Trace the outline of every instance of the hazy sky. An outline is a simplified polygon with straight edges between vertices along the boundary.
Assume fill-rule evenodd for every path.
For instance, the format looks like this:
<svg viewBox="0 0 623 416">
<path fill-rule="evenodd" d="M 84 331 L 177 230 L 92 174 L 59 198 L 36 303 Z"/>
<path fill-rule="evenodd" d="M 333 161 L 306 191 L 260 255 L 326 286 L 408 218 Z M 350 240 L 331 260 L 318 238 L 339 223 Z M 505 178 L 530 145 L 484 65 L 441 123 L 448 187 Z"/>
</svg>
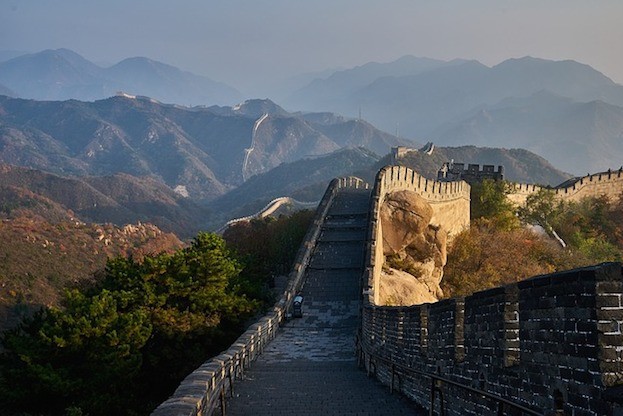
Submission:
<svg viewBox="0 0 623 416">
<path fill-rule="evenodd" d="M 112 64 L 126 57 L 145 56 L 230 84 L 248 93 L 262 94 L 266 86 L 293 75 L 332 68 L 356 66 L 371 61 L 388 62 L 407 54 L 444 59 L 462 58 L 476 59 L 488 65 L 496 64 L 508 58 L 528 55 L 556 60 L 572 59 L 591 65 L 619 83 L 623 83 L 623 0 L 176 0 L 0 0 L 0 50 L 38 51 L 51 48 L 69 48 L 98 63 Z"/>
</svg>

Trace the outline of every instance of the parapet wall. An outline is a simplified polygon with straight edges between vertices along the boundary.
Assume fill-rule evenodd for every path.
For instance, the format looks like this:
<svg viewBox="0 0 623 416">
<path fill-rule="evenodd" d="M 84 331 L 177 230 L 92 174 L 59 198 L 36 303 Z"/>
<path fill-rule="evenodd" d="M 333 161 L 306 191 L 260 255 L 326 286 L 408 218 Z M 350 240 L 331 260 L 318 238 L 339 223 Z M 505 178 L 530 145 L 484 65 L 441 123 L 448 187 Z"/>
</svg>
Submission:
<svg viewBox="0 0 623 416">
<path fill-rule="evenodd" d="M 623 168 L 616 171 L 610 171 L 587 175 L 569 183 L 564 183 L 555 188 L 550 188 L 560 200 L 576 202 L 585 197 L 598 197 L 604 195 L 613 200 L 622 195 L 623 191 Z M 543 188 L 537 185 L 513 183 L 511 186 L 512 192 L 507 196 L 511 201 L 520 206 L 525 204 L 527 197 Z"/>
<path fill-rule="evenodd" d="M 376 177 L 371 199 L 370 211 L 370 221 L 366 260 L 366 274 L 363 279 L 367 289 L 364 293 L 370 303 L 377 304 L 375 296 L 380 292 L 378 288 L 381 271 L 384 261 L 382 242 L 382 227 L 380 219 L 380 209 L 388 193 L 406 190 L 415 192 L 424 198 L 433 208 L 432 224 L 442 226 L 451 236 L 469 227 L 470 221 L 470 186 L 465 182 L 443 182 L 427 179 L 411 169 L 401 166 L 386 166 L 379 171 Z"/>
<path fill-rule="evenodd" d="M 310 259 L 329 208 L 341 188 L 368 188 L 367 184 L 359 178 L 349 177 L 334 179 L 329 185 L 318 207 L 313 221 L 300 247 L 284 294 L 269 313 L 252 325 L 224 352 L 206 362 L 184 379 L 173 395 L 153 412 L 151 416 L 209 416 L 221 405 L 225 395 L 233 391 L 233 384 L 251 364 L 274 337 L 291 310 L 294 298 L 302 286 L 305 269 Z"/>
<path fill-rule="evenodd" d="M 621 410 L 615 402 L 623 399 L 614 386 L 623 384 L 622 332 L 623 318 L 623 279 L 621 263 L 611 263 L 550 275 L 540 276 L 510 285 L 480 292 L 468 297 L 409 307 L 381 307 L 368 303 L 363 306 L 360 345 L 360 358 L 368 369 L 382 382 L 391 386 L 426 407 L 430 407 L 431 374 L 500 396 L 545 414 L 553 414 L 558 405 L 568 415 L 612 415 Z M 444 396 L 447 415 L 472 415 L 495 414 L 496 406 L 481 396 L 446 385 Z"/>
</svg>

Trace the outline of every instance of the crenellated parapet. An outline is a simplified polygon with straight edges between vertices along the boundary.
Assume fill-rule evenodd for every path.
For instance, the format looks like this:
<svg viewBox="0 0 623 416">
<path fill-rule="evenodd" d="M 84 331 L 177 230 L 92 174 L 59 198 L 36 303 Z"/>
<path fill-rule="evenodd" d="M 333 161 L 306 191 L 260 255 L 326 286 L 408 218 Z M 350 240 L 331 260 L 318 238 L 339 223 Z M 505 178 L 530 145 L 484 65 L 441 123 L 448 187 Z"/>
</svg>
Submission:
<svg viewBox="0 0 623 416">
<path fill-rule="evenodd" d="M 546 188 L 536 185 L 531 184 L 511 183 L 511 191 L 507 198 L 519 206 L 524 205 L 528 196 L 537 192 L 542 189 L 550 189 L 555 193 L 556 197 L 564 201 L 571 201 L 576 202 L 585 197 L 599 197 L 604 195 L 613 200 L 619 197 L 623 194 L 623 168 L 615 171 L 611 170 L 594 174 L 589 174 L 585 176 L 571 179 L 553 188 Z"/>
<path fill-rule="evenodd" d="M 493 165 L 468 164 L 466 167 L 464 163 L 446 162 L 441 167 L 438 172 L 438 179 L 442 181 L 458 181 L 463 180 L 471 184 L 477 182 L 483 181 L 485 179 L 500 180 L 504 179 L 504 169 L 502 165 L 496 167 Z"/>
<path fill-rule="evenodd" d="M 502 398 L 538 414 L 555 414 L 612 415 L 623 410 L 623 273 L 621 263 L 610 263 L 549 275 L 539 276 L 513 284 L 476 293 L 468 297 L 449 299 L 434 303 L 402 307 L 379 306 L 375 300 L 381 268 L 384 262 L 382 228 L 378 215 L 386 194 L 398 190 L 412 190 L 427 198 L 436 209 L 437 221 L 442 225 L 450 224 L 457 231 L 462 228 L 443 209 L 457 209 L 459 214 L 464 212 L 461 201 L 469 201 L 469 185 L 462 183 L 448 183 L 448 187 L 426 179 L 406 168 L 386 167 L 377 175 L 371 203 L 366 272 L 363 277 L 364 287 L 361 332 L 359 338 L 359 359 L 366 369 L 392 390 L 398 390 L 426 408 L 431 407 L 431 391 L 444 378 L 445 411 L 450 415 L 472 415 L 495 414 L 499 404 L 490 397 Z M 619 196 L 623 188 L 623 172 L 617 171 L 591 175 L 568 182 L 553 190 L 562 200 L 577 200 L 586 196 Z M 514 195 L 524 198 L 542 188 L 534 185 L 514 184 Z"/>
<path fill-rule="evenodd" d="M 426 407 L 430 407 L 431 379 L 436 377 L 493 394 L 544 414 L 553 414 L 558 408 L 568 414 L 601 416 L 619 414 L 623 401 L 620 391 L 623 387 L 623 359 L 620 352 L 623 347 L 623 275 L 620 262 L 601 265 L 538 277 L 477 293 L 467 297 L 408 307 L 382 307 L 367 303 L 363 306 L 360 342 L 360 361 L 381 381 Z M 447 415 L 473 415 L 494 414 L 495 402 L 447 383 L 445 389 Z"/>
</svg>

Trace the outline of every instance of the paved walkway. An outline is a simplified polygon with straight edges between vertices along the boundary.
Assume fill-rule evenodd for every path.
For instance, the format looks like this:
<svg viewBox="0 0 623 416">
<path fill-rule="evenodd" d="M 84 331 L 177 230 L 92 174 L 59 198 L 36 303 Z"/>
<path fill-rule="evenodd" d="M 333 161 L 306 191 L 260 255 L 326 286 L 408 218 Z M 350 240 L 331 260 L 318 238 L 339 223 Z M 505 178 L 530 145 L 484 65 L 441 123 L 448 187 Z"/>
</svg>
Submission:
<svg viewBox="0 0 623 416">
<path fill-rule="evenodd" d="M 366 376 L 365 372 L 357 368 L 354 340 L 359 318 L 360 289 L 369 198 L 369 190 L 341 190 L 330 208 L 326 222 L 306 273 L 306 279 L 303 289 L 303 318 L 294 319 L 287 323 L 276 338 L 267 346 L 263 353 L 245 374 L 244 380 L 234 384 L 234 397 L 228 401 L 226 415 L 322 415 L 422 415 L 411 402 L 397 395 L 390 395 L 387 387 Z"/>
</svg>

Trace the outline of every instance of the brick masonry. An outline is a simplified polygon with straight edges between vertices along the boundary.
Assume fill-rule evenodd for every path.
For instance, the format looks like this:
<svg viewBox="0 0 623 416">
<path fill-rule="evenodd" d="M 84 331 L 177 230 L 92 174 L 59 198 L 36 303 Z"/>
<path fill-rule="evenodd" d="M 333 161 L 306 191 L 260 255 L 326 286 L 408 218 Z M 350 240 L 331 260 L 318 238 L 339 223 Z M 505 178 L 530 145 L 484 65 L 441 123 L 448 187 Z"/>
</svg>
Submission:
<svg viewBox="0 0 623 416">
<path fill-rule="evenodd" d="M 557 410 L 569 415 L 619 415 L 623 380 L 623 279 L 620 262 L 527 279 L 516 284 L 480 292 L 468 297 L 409 307 L 381 307 L 376 305 L 374 295 L 377 273 L 384 261 L 381 248 L 382 232 L 378 223 L 378 210 L 386 194 L 394 190 L 410 189 L 434 200 L 445 201 L 448 210 L 458 209 L 449 223 L 458 225 L 466 210 L 459 200 L 468 200 L 469 187 L 460 183 L 451 183 L 445 188 L 429 182 L 424 185 L 416 173 L 405 168 L 387 167 L 378 173 L 371 202 L 369 234 L 364 279 L 367 284 L 362 315 L 360 353 L 367 370 L 375 374 L 379 380 L 401 391 L 424 407 L 430 407 L 431 379 L 423 374 L 433 374 L 500 396 L 544 414 L 553 414 Z M 448 387 L 444 394 L 447 414 L 458 415 L 496 414 L 495 403 L 453 387 Z M 580 179 L 557 193 L 576 196 L 605 191 L 619 192 L 623 183 L 620 172 L 612 172 Z"/>
<path fill-rule="evenodd" d="M 367 367 L 384 383 L 391 384 L 391 364 L 402 366 L 402 381 L 395 387 L 425 407 L 430 405 L 430 382 L 417 372 L 433 373 L 500 396 L 546 414 L 555 410 L 554 397 L 561 394 L 565 415 L 605 415 L 620 414 L 612 393 L 623 381 L 623 307 L 621 299 L 623 277 L 621 263 L 608 263 L 597 266 L 537 277 L 514 284 L 477 293 L 464 299 L 451 299 L 431 304 L 408 307 L 380 307 L 370 304 L 364 305 L 361 344 Z M 447 391 L 446 408 L 451 415 L 490 414 L 492 404 L 461 395 L 461 391 Z"/>
</svg>

